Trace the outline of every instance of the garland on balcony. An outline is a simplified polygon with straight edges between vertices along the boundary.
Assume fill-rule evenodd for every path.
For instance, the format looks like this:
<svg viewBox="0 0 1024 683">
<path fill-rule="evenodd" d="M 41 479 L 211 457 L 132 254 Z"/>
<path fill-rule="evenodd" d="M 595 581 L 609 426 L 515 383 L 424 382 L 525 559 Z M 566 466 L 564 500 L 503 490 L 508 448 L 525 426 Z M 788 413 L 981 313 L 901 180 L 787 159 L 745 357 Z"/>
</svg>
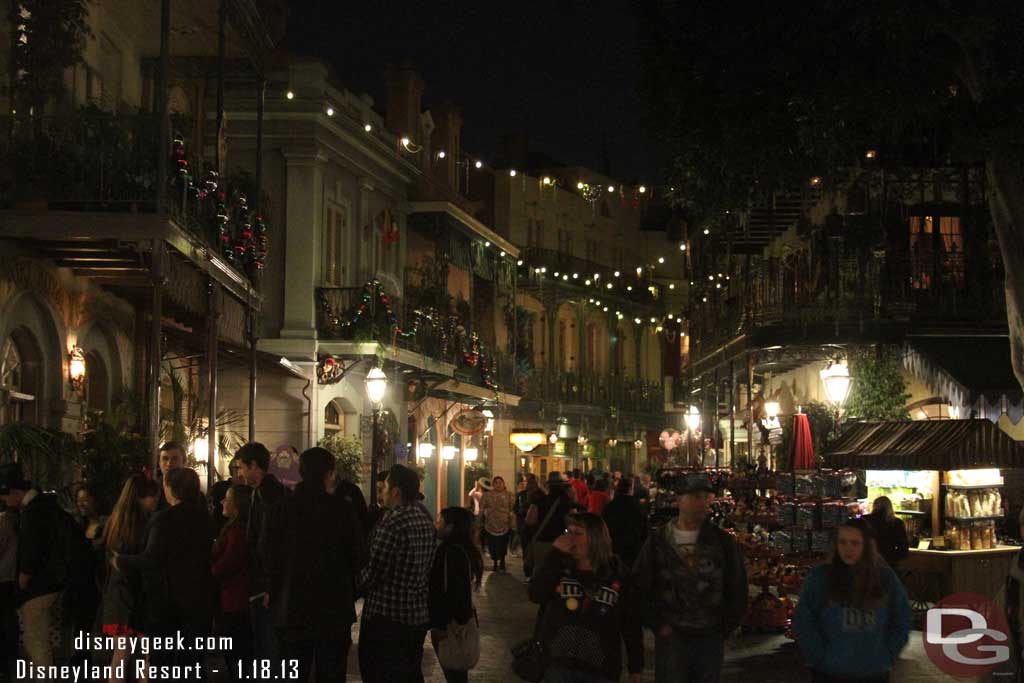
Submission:
<svg viewBox="0 0 1024 683">
<path fill-rule="evenodd" d="M 494 376 L 494 360 L 476 331 L 467 334 L 461 320 L 456 316 L 442 316 L 434 308 L 417 309 L 413 311 L 413 320 L 410 328 L 402 329 L 392 308 L 390 297 L 385 293 L 381 282 L 375 279 L 364 285 L 358 303 L 341 313 L 334 311 L 324 291 L 319 292 L 319 303 L 327 324 L 327 333 L 344 338 L 355 338 L 357 330 L 366 324 L 368 311 L 383 311 L 384 322 L 393 345 L 402 340 L 415 338 L 420 332 L 425 321 L 438 324 L 441 357 L 448 357 L 453 348 L 461 350 L 461 366 L 479 369 L 483 383 L 489 388 L 497 390 L 498 386 Z M 459 344 L 464 340 L 465 347 Z"/>
</svg>

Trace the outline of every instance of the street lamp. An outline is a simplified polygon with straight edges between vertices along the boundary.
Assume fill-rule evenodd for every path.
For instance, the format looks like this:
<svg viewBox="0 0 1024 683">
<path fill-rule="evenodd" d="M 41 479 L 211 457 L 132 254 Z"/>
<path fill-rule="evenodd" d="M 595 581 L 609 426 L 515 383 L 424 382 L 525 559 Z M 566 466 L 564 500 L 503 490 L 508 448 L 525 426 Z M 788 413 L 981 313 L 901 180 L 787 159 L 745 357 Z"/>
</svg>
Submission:
<svg viewBox="0 0 1024 683">
<path fill-rule="evenodd" d="M 695 432 L 700 428 L 701 419 L 699 411 L 695 405 L 691 405 L 685 415 L 685 422 L 689 431 Z"/>
<path fill-rule="evenodd" d="M 828 366 L 821 370 L 819 375 L 824 385 L 827 397 L 835 405 L 835 432 L 839 433 L 842 406 L 848 395 L 852 381 L 847 365 L 839 360 L 829 362 Z"/>
<path fill-rule="evenodd" d="M 68 355 L 69 383 L 74 391 L 80 391 L 83 387 L 85 382 L 86 368 L 86 362 L 84 353 L 82 349 L 76 345 L 72 347 Z"/>
<path fill-rule="evenodd" d="M 373 412 L 371 444 L 371 473 L 370 484 L 371 488 L 376 486 L 378 471 L 378 428 L 381 405 L 387 388 L 387 377 L 381 368 L 375 366 L 368 373 L 365 380 L 367 395 L 372 405 Z"/>
</svg>

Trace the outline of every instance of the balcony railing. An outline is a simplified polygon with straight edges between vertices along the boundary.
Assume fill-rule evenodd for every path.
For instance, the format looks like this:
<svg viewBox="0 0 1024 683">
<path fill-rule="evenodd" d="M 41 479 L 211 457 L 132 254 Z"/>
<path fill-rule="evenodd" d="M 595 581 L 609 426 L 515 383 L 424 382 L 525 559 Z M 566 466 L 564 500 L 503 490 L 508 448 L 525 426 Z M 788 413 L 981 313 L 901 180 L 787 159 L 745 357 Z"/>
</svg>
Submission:
<svg viewBox="0 0 1024 683">
<path fill-rule="evenodd" d="M 527 399 L 549 403 L 588 405 L 604 408 L 613 408 L 632 413 L 661 413 L 664 409 L 664 393 L 660 384 L 635 378 L 625 378 L 616 375 L 593 372 L 569 372 L 557 370 L 537 369 L 530 376 L 520 379 L 521 395 Z"/>
<path fill-rule="evenodd" d="M 722 290 L 710 289 L 692 296 L 691 334 L 697 346 L 691 353 L 696 360 L 741 334 L 771 327 L 797 334 L 815 326 L 857 325 L 869 321 L 909 321 L 933 323 L 962 323 L 1005 320 L 1005 302 L 1001 261 L 996 257 L 968 263 L 963 254 L 950 253 L 937 256 L 893 258 L 878 256 L 861 259 L 822 260 L 809 265 L 772 259 L 753 269 L 747 282 L 743 276 L 734 276 Z"/>
<path fill-rule="evenodd" d="M 361 342 L 374 342 L 395 346 L 456 367 L 462 371 L 461 376 L 478 385 L 493 389 L 510 390 L 513 385 L 511 363 L 498 358 L 468 321 L 453 313 L 445 313 L 429 307 L 414 307 L 408 302 L 396 300 L 386 296 L 378 283 L 372 282 L 363 287 L 321 287 L 317 291 L 318 327 L 321 339 L 332 339 Z"/>
<path fill-rule="evenodd" d="M 13 177 L 0 181 L 0 206 L 43 205 L 48 209 L 96 212 L 151 213 L 157 212 L 158 182 L 158 154 L 168 155 L 168 176 L 166 180 L 167 212 L 200 243 L 212 247 L 241 270 L 256 270 L 255 263 L 262 260 L 259 224 L 234 187 L 229 189 L 217 175 L 203 170 L 204 162 L 185 145 L 187 124 L 172 116 L 172 147 L 163 151 L 159 143 L 160 116 L 148 113 L 116 114 L 93 107 L 84 107 L 59 115 L 39 117 L 20 116 L 2 121 L 9 135 L 0 140 L 0 163 L 13 171 Z"/>
</svg>

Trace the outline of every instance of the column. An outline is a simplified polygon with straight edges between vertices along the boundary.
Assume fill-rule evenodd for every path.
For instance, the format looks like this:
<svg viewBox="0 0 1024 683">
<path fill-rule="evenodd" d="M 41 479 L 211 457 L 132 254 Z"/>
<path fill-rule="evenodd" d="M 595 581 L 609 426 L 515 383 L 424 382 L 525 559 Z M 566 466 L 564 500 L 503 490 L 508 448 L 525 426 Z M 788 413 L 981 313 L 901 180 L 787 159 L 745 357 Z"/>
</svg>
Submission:
<svg viewBox="0 0 1024 683">
<path fill-rule="evenodd" d="M 280 337 L 285 338 L 316 339 L 316 302 L 315 291 L 320 279 L 323 209 L 323 166 L 327 157 L 316 148 L 285 149 L 287 193 L 285 227 L 286 276 L 284 282 L 284 318 Z"/>
</svg>

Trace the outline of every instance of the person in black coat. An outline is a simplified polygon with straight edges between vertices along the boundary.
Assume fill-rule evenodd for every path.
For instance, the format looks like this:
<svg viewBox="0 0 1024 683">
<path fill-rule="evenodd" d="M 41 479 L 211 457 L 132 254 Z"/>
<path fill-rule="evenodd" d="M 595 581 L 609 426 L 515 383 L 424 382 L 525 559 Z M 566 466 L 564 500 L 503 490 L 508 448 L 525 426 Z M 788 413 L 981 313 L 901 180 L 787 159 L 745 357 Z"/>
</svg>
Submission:
<svg viewBox="0 0 1024 683">
<path fill-rule="evenodd" d="M 298 682 L 305 683 L 314 669 L 317 683 L 344 682 L 351 643 L 351 627 L 355 620 L 353 580 L 366 562 L 367 550 L 357 514 L 338 486 L 334 456 L 325 449 L 314 446 L 300 455 L 300 472 L 302 479 L 291 496 L 281 501 L 268 517 L 267 536 L 270 608 L 285 660 L 298 661 Z"/>
<path fill-rule="evenodd" d="M 640 503 L 633 495 L 633 478 L 623 478 L 619 482 L 615 497 L 605 507 L 602 513 L 602 517 L 609 531 L 614 551 L 627 566 L 632 567 L 648 534 L 648 522 Z"/>
<path fill-rule="evenodd" d="M 147 636 L 174 636 L 179 630 L 187 642 L 209 634 L 212 614 L 213 590 L 210 568 L 211 533 L 209 516 L 196 471 L 189 469 L 173 469 L 163 479 L 164 496 L 169 507 L 154 516 L 148 530 L 145 547 L 140 554 L 113 554 L 113 567 L 120 572 L 141 572 L 145 595 L 144 628 Z M 192 666 L 198 664 L 203 653 L 187 649 L 183 651 L 154 651 L 150 656 L 151 664 Z"/>
<path fill-rule="evenodd" d="M 449 507 L 442 510 L 436 525 L 441 542 L 437 549 L 428 580 L 428 604 L 432 642 L 436 651 L 447 626 L 453 621 L 463 624 L 474 618 L 472 595 L 474 587 L 479 588 L 483 572 L 483 557 L 472 540 L 474 517 L 468 509 L 459 507 Z M 468 679 L 468 671 L 443 670 L 446 681 L 450 683 L 465 683 Z"/>
<path fill-rule="evenodd" d="M 871 514 L 866 517 L 874 533 L 878 551 L 889 566 L 895 570 L 901 560 L 909 554 L 909 545 L 905 526 L 903 522 L 895 516 L 891 500 L 885 496 L 880 496 L 874 500 Z"/>
</svg>

